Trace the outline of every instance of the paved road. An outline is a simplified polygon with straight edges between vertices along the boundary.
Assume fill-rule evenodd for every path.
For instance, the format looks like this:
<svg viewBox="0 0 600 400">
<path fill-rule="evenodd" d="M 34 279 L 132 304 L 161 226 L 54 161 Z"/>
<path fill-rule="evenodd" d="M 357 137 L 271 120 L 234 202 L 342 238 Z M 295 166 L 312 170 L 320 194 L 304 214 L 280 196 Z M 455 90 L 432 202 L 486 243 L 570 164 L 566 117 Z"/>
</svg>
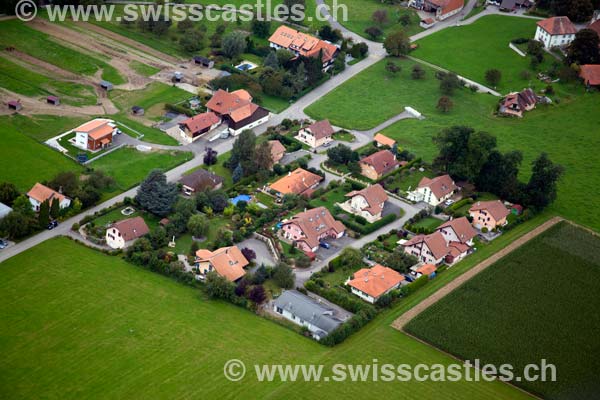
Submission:
<svg viewBox="0 0 600 400">
<path fill-rule="evenodd" d="M 274 115 L 268 124 L 264 124 L 254 130 L 257 135 L 265 132 L 268 125 L 276 125 L 286 118 L 298 119 L 305 116 L 304 109 L 311 104 L 370 66 L 385 58 L 386 53 L 381 43 L 373 42 L 363 38 L 354 33 L 349 31 L 337 22 L 329 19 L 334 26 L 342 31 L 343 35 L 353 37 L 357 41 L 363 41 L 369 46 L 369 53 L 367 58 L 356 64 L 347 67 L 345 71 L 333 77 L 301 98 L 281 113 Z M 79 221 L 86 216 L 122 201 L 126 197 L 134 197 L 137 191 L 137 186 L 105 202 L 63 222 L 56 228 L 50 231 L 45 231 L 1 251 L 0 252 L 0 263 L 9 258 L 33 247 L 51 238 L 67 234 L 72 224 Z M 202 164 L 202 158 L 198 157 L 208 145 L 222 154 L 230 150 L 233 142 L 233 138 L 208 143 L 208 138 L 202 138 L 193 143 L 185 146 L 168 146 L 149 144 L 133 139 L 134 144 L 142 144 L 161 149 L 173 149 L 191 151 L 197 156 L 193 159 L 165 173 L 169 181 L 176 181 L 188 170 Z M 419 33 L 411 37 L 411 40 L 417 40 L 454 24 L 464 13 L 459 14 L 448 20 L 439 22 L 434 28 Z M 377 232 L 357 240 L 356 248 L 377 237 Z M 352 145 L 357 146 L 364 141 L 369 139 L 367 134 L 355 133 L 359 141 Z M 400 219 L 393 224 L 401 226 Z M 469 4 L 475 1 L 471 0 Z"/>
</svg>

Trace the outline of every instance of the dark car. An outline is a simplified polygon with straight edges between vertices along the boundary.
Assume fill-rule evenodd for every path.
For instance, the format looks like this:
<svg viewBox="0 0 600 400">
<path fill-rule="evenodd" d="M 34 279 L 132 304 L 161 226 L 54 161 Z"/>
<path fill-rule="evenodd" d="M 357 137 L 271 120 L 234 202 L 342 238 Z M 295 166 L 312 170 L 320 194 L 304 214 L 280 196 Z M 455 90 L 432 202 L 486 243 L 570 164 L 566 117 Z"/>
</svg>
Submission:
<svg viewBox="0 0 600 400">
<path fill-rule="evenodd" d="M 319 243 L 320 247 L 327 249 L 331 249 L 329 248 L 331 247 L 329 243 L 325 242 L 321 242 Z"/>
<path fill-rule="evenodd" d="M 404 274 L 404 276 L 407 282 L 413 282 L 415 279 L 412 275 L 408 274 Z"/>
<path fill-rule="evenodd" d="M 58 225 L 58 221 L 54 220 L 50 222 L 47 227 L 48 230 L 51 230 L 57 227 Z"/>
<path fill-rule="evenodd" d="M 6 241 L 2 239 L 0 239 L 0 249 L 4 249 L 4 248 L 8 247 L 9 243 Z"/>
</svg>

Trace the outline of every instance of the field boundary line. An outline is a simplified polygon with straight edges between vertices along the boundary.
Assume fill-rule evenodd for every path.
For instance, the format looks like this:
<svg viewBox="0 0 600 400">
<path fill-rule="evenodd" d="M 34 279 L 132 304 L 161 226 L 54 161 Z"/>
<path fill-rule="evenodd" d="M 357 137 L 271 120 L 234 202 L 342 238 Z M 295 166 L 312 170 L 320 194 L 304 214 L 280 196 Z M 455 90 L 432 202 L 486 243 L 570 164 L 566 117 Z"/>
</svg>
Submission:
<svg viewBox="0 0 600 400">
<path fill-rule="evenodd" d="M 406 333 L 403 328 L 413 319 L 434 304 L 484 270 L 528 242 L 560 222 L 565 220 L 561 217 L 556 216 L 550 219 L 539 226 L 521 236 L 499 251 L 495 253 L 453 280 L 400 316 L 392 322 L 391 326 L 396 329 Z"/>
</svg>

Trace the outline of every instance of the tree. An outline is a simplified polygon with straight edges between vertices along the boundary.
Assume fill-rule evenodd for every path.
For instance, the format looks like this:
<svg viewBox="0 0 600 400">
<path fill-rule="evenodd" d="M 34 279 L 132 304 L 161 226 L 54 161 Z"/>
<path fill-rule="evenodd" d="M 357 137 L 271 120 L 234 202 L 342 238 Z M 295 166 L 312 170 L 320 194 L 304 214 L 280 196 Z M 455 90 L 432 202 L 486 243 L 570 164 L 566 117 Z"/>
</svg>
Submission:
<svg viewBox="0 0 600 400">
<path fill-rule="evenodd" d="M 400 245 L 395 248 L 393 252 L 386 257 L 385 265 L 399 272 L 404 273 L 408 272 L 408 268 L 413 265 L 415 265 L 418 261 L 415 257 L 404 252 Z"/>
<path fill-rule="evenodd" d="M 306 6 L 305 5 L 305 0 L 284 0 L 283 3 L 286 7 L 279 13 L 279 17 L 285 20 L 289 20 L 290 19 L 295 20 L 299 19 L 299 15 L 305 15 Z"/>
<path fill-rule="evenodd" d="M 485 78 L 488 83 L 494 87 L 496 87 L 499 83 L 501 79 L 501 73 L 502 72 L 497 69 L 488 69 L 485 74 Z"/>
<path fill-rule="evenodd" d="M 291 268 L 291 267 L 284 263 L 280 263 L 273 269 L 272 276 L 274 281 L 280 288 L 289 289 L 293 287 L 295 282 L 295 277 Z"/>
<path fill-rule="evenodd" d="M 410 49 L 410 40 L 404 31 L 400 30 L 388 35 L 384 42 L 384 47 L 389 55 L 397 57 L 405 55 L 409 53 Z"/>
<path fill-rule="evenodd" d="M 231 154 L 227 164 L 228 168 L 232 170 L 237 169 L 240 164 L 243 171 L 243 176 L 247 176 L 252 175 L 255 171 L 255 159 L 256 137 L 251 130 L 244 130 L 235 140 L 232 146 Z"/>
<path fill-rule="evenodd" d="M 403 14 L 399 17 L 398 21 L 401 25 L 405 27 L 411 24 L 412 23 L 411 18 L 409 14 Z"/>
<path fill-rule="evenodd" d="M 368 53 L 368 46 L 365 42 L 361 42 L 353 45 L 351 49 L 350 48 L 350 53 L 353 58 L 365 58 Z"/>
<path fill-rule="evenodd" d="M 29 235 L 38 225 L 38 224 L 34 216 L 23 213 L 19 211 L 13 211 L 0 220 L 0 235 L 8 237 L 12 239 L 18 239 Z"/>
<path fill-rule="evenodd" d="M 416 65 L 413 65 L 411 73 L 411 78 L 416 80 L 423 79 L 425 76 L 426 72 L 423 67 L 419 64 L 414 64 Z"/>
<path fill-rule="evenodd" d="M 518 197 L 518 193 L 519 183 L 518 178 L 519 168 L 523 157 L 521 152 L 517 151 L 513 151 L 503 154 L 494 149 L 489 155 L 486 162 L 483 165 L 475 181 L 477 187 L 479 191 L 493 193 L 504 199 L 508 199 L 512 201 L 516 201 Z"/>
<path fill-rule="evenodd" d="M 38 215 L 38 225 L 40 229 L 46 229 L 50 221 L 50 209 L 49 202 L 46 200 L 40 204 Z"/>
<path fill-rule="evenodd" d="M 15 185 L 9 182 L 2 182 L 0 185 L 0 202 L 8 206 L 12 206 L 13 203 L 16 198 L 19 197 L 19 192 Z"/>
<path fill-rule="evenodd" d="M 324 75 L 322 68 L 322 62 L 323 56 L 322 49 L 317 57 L 302 57 L 302 61 L 304 65 L 306 72 L 306 82 L 308 86 L 313 86 L 320 82 Z"/>
<path fill-rule="evenodd" d="M 270 51 L 268 55 L 265 58 L 263 62 L 264 67 L 272 68 L 274 70 L 278 69 L 280 67 L 276 52 L 272 51 Z"/>
<path fill-rule="evenodd" d="M 261 38 L 266 38 L 269 36 L 270 30 L 270 21 L 267 19 L 260 20 L 258 19 L 254 19 L 251 24 L 251 28 L 254 35 Z"/>
<path fill-rule="evenodd" d="M 14 211 L 22 214 L 29 217 L 34 217 L 35 215 L 34 210 L 33 212 L 32 206 L 27 196 L 23 195 L 19 195 L 13 202 L 12 207 Z"/>
<path fill-rule="evenodd" d="M 295 259 L 295 266 L 299 268 L 307 268 L 311 265 L 311 261 L 308 256 L 303 253 L 300 253 Z"/>
<path fill-rule="evenodd" d="M 188 18 L 186 18 L 178 23 L 177 25 L 177 29 L 180 33 L 184 33 L 190 30 L 194 27 L 194 25 L 193 21 Z"/>
<path fill-rule="evenodd" d="M 594 6 L 590 0 L 569 0 L 565 1 L 567 8 L 566 14 L 573 22 L 577 23 L 581 23 L 586 22 L 591 18 L 594 11 Z"/>
<path fill-rule="evenodd" d="M 204 35 L 202 32 L 190 30 L 184 33 L 181 37 L 179 42 L 184 51 L 191 53 L 204 49 Z"/>
<path fill-rule="evenodd" d="M 232 175 L 232 179 L 233 183 L 237 183 L 238 182 L 242 179 L 244 175 L 244 171 L 242 166 L 241 163 L 238 163 L 235 169 L 233 170 Z"/>
<path fill-rule="evenodd" d="M 205 215 L 201 214 L 194 214 L 189 217 L 187 224 L 187 229 L 189 233 L 198 238 L 205 236 L 209 229 L 210 223 L 208 219 Z"/>
<path fill-rule="evenodd" d="M 336 164 L 343 164 L 345 165 L 352 161 L 358 160 L 358 157 L 357 153 L 353 151 L 350 147 L 343 144 L 338 144 L 338 145 L 327 150 L 327 155 L 330 161 Z"/>
<path fill-rule="evenodd" d="M 241 249 L 242 256 L 243 255 L 248 261 L 252 261 L 256 259 L 256 252 L 253 250 L 247 247 L 245 247 Z"/>
<path fill-rule="evenodd" d="M 258 305 L 263 303 L 266 299 L 267 298 L 265 290 L 263 286 L 261 285 L 254 285 L 250 290 L 248 294 L 248 299 Z"/>
<path fill-rule="evenodd" d="M 450 98 L 446 96 L 443 96 L 439 98 L 436 108 L 441 111 L 445 113 L 449 112 L 453 106 L 453 102 Z"/>
<path fill-rule="evenodd" d="M 333 68 L 334 73 L 337 74 L 344 71 L 346 67 L 346 53 L 342 52 L 340 52 L 334 61 Z"/>
<path fill-rule="evenodd" d="M 241 279 L 237 284 L 234 292 L 236 296 L 241 297 L 245 296 L 249 285 L 249 281 L 245 278 Z"/>
<path fill-rule="evenodd" d="M 329 41 L 333 43 L 340 41 L 343 37 L 339 29 L 332 29 L 330 25 L 323 25 L 319 31 L 318 33 L 321 38 L 321 39 Z"/>
<path fill-rule="evenodd" d="M 167 183 L 166 175 L 160 170 L 156 169 L 151 171 L 146 179 L 142 183 L 139 188 L 135 199 L 140 206 L 153 214 L 162 217 L 167 216 L 170 212 L 177 199 L 178 191 L 177 186 L 172 183 Z"/>
<path fill-rule="evenodd" d="M 76 192 L 79 187 L 80 182 L 78 176 L 74 172 L 68 171 L 70 172 L 62 172 L 58 174 L 55 178 L 48 182 L 48 186 L 55 190 L 68 195 L 71 196 Z"/>
<path fill-rule="evenodd" d="M 203 163 L 208 166 L 216 164 L 218 160 L 217 161 L 218 152 L 210 147 L 205 148 L 205 153 L 203 159 Z"/>
<path fill-rule="evenodd" d="M 167 236 L 166 231 L 162 226 L 159 226 L 150 231 L 148 235 L 148 239 L 155 250 L 157 250 L 164 247 L 168 244 L 169 240 Z"/>
<path fill-rule="evenodd" d="M 267 141 L 265 141 L 256 146 L 255 155 L 255 159 L 256 167 L 257 171 L 269 171 L 273 164 L 273 157 L 271 151 L 271 144 Z"/>
<path fill-rule="evenodd" d="M 246 42 L 244 34 L 238 31 L 233 31 L 223 37 L 222 44 L 222 48 L 224 55 L 231 59 L 235 58 L 242 54 L 246 48 Z"/>
<path fill-rule="evenodd" d="M 569 63 L 576 63 L 580 65 L 589 64 L 600 64 L 600 53 L 599 51 L 600 39 L 597 33 L 591 29 L 583 29 L 576 33 L 575 38 L 569 46 L 567 59 Z"/>
<path fill-rule="evenodd" d="M 387 72 L 388 72 L 393 76 L 395 76 L 401 69 L 402 68 L 392 61 L 388 61 L 386 64 L 385 68 Z"/>
<path fill-rule="evenodd" d="M 363 261 L 362 260 L 362 256 L 359 250 L 351 247 L 347 247 L 342 250 L 339 257 L 340 264 L 345 267 L 353 268 L 362 265 Z"/>
<path fill-rule="evenodd" d="M 235 284 L 229 281 L 225 278 L 219 275 L 216 272 L 212 271 L 207 274 L 205 288 L 207 293 L 211 298 L 215 298 L 227 300 L 231 300 L 235 294 Z"/>
<path fill-rule="evenodd" d="M 60 203 L 58 199 L 55 199 L 51 202 L 50 207 L 50 215 L 52 219 L 56 219 L 59 217 L 60 213 Z"/>
<path fill-rule="evenodd" d="M 368 27 L 363 31 L 373 40 L 375 40 L 382 35 L 383 35 L 383 32 L 379 27 L 375 26 L 370 26 L 372 27 Z"/>
<path fill-rule="evenodd" d="M 461 87 L 461 82 L 456 74 L 449 72 L 451 73 L 446 73 L 442 75 L 442 78 L 440 84 L 440 90 L 443 94 L 448 96 L 452 95 L 457 88 Z"/>
<path fill-rule="evenodd" d="M 542 210 L 549 205 L 556 199 L 557 191 L 557 184 L 564 172 L 564 168 L 561 165 L 555 164 L 551 161 L 546 153 L 541 153 L 539 157 L 533 162 L 532 173 L 530 179 L 525 188 L 525 206 L 530 207 L 538 211 Z"/>
<path fill-rule="evenodd" d="M 387 10 L 383 9 L 379 9 L 375 11 L 374 11 L 372 15 L 372 21 L 381 26 L 388 23 L 389 21 Z"/>
</svg>

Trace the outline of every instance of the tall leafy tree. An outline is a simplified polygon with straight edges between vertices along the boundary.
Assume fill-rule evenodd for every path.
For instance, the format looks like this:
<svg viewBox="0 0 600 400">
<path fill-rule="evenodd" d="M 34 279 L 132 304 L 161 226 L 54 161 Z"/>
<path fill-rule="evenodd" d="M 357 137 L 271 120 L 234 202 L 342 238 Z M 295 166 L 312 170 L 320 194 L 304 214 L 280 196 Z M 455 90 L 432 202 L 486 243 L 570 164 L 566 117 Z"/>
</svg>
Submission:
<svg viewBox="0 0 600 400">
<path fill-rule="evenodd" d="M 0 203 L 3 203 L 11 207 L 17 197 L 19 197 L 19 192 L 15 185 L 11 183 L 7 182 L 2 182 L 0 185 Z"/>
<path fill-rule="evenodd" d="M 387 36 L 384 42 L 384 47 L 389 55 L 397 57 L 408 54 L 410 50 L 410 40 L 404 31 L 400 30 Z"/>
<path fill-rule="evenodd" d="M 50 207 L 50 214 L 51 218 L 55 219 L 59 217 L 60 213 L 60 208 L 59 201 L 55 199 L 55 200 L 52 201 Z"/>
<path fill-rule="evenodd" d="M 163 217 L 168 215 L 171 211 L 177 199 L 178 190 L 176 185 L 172 183 L 167 183 L 166 175 L 161 170 L 155 169 L 149 173 L 148 177 L 143 181 L 139 188 L 135 199 L 141 207 L 155 215 Z"/>
<path fill-rule="evenodd" d="M 487 160 L 483 166 L 475 181 L 478 190 L 495 194 L 502 198 L 508 199 L 515 202 L 520 197 L 518 192 L 519 186 L 518 175 L 521 162 L 523 157 L 521 152 L 517 151 L 513 151 L 503 154 L 494 149 L 489 155 Z"/>
<path fill-rule="evenodd" d="M 45 229 L 48 225 L 50 221 L 50 206 L 48 201 L 45 201 L 41 203 L 38 214 L 38 220 L 39 228 L 41 229 Z"/>
<path fill-rule="evenodd" d="M 229 168 L 233 171 L 240 165 L 243 171 L 244 176 L 248 176 L 253 174 L 256 172 L 255 161 L 256 137 L 251 130 L 245 130 L 236 138 L 233 144 L 230 157 L 227 164 Z"/>
<path fill-rule="evenodd" d="M 246 48 L 246 40 L 244 34 L 238 31 L 234 31 L 224 36 L 222 40 L 222 48 L 223 52 L 228 58 L 232 59 L 237 57 L 243 53 Z"/>
<path fill-rule="evenodd" d="M 551 161 L 546 153 L 541 153 L 539 157 L 533 162 L 532 174 L 525 188 L 525 205 L 533 208 L 537 210 L 541 210 L 548 206 L 556 199 L 557 193 L 557 185 L 559 180 L 564 173 L 564 169 L 561 165 L 555 164 Z"/>
<path fill-rule="evenodd" d="M 600 50 L 599 52 L 600 39 L 597 33 L 591 29 L 583 29 L 576 33 L 575 38 L 571 43 L 568 50 L 568 61 L 571 63 L 576 63 L 580 65 L 589 64 L 596 64 L 600 63 Z"/>
</svg>

